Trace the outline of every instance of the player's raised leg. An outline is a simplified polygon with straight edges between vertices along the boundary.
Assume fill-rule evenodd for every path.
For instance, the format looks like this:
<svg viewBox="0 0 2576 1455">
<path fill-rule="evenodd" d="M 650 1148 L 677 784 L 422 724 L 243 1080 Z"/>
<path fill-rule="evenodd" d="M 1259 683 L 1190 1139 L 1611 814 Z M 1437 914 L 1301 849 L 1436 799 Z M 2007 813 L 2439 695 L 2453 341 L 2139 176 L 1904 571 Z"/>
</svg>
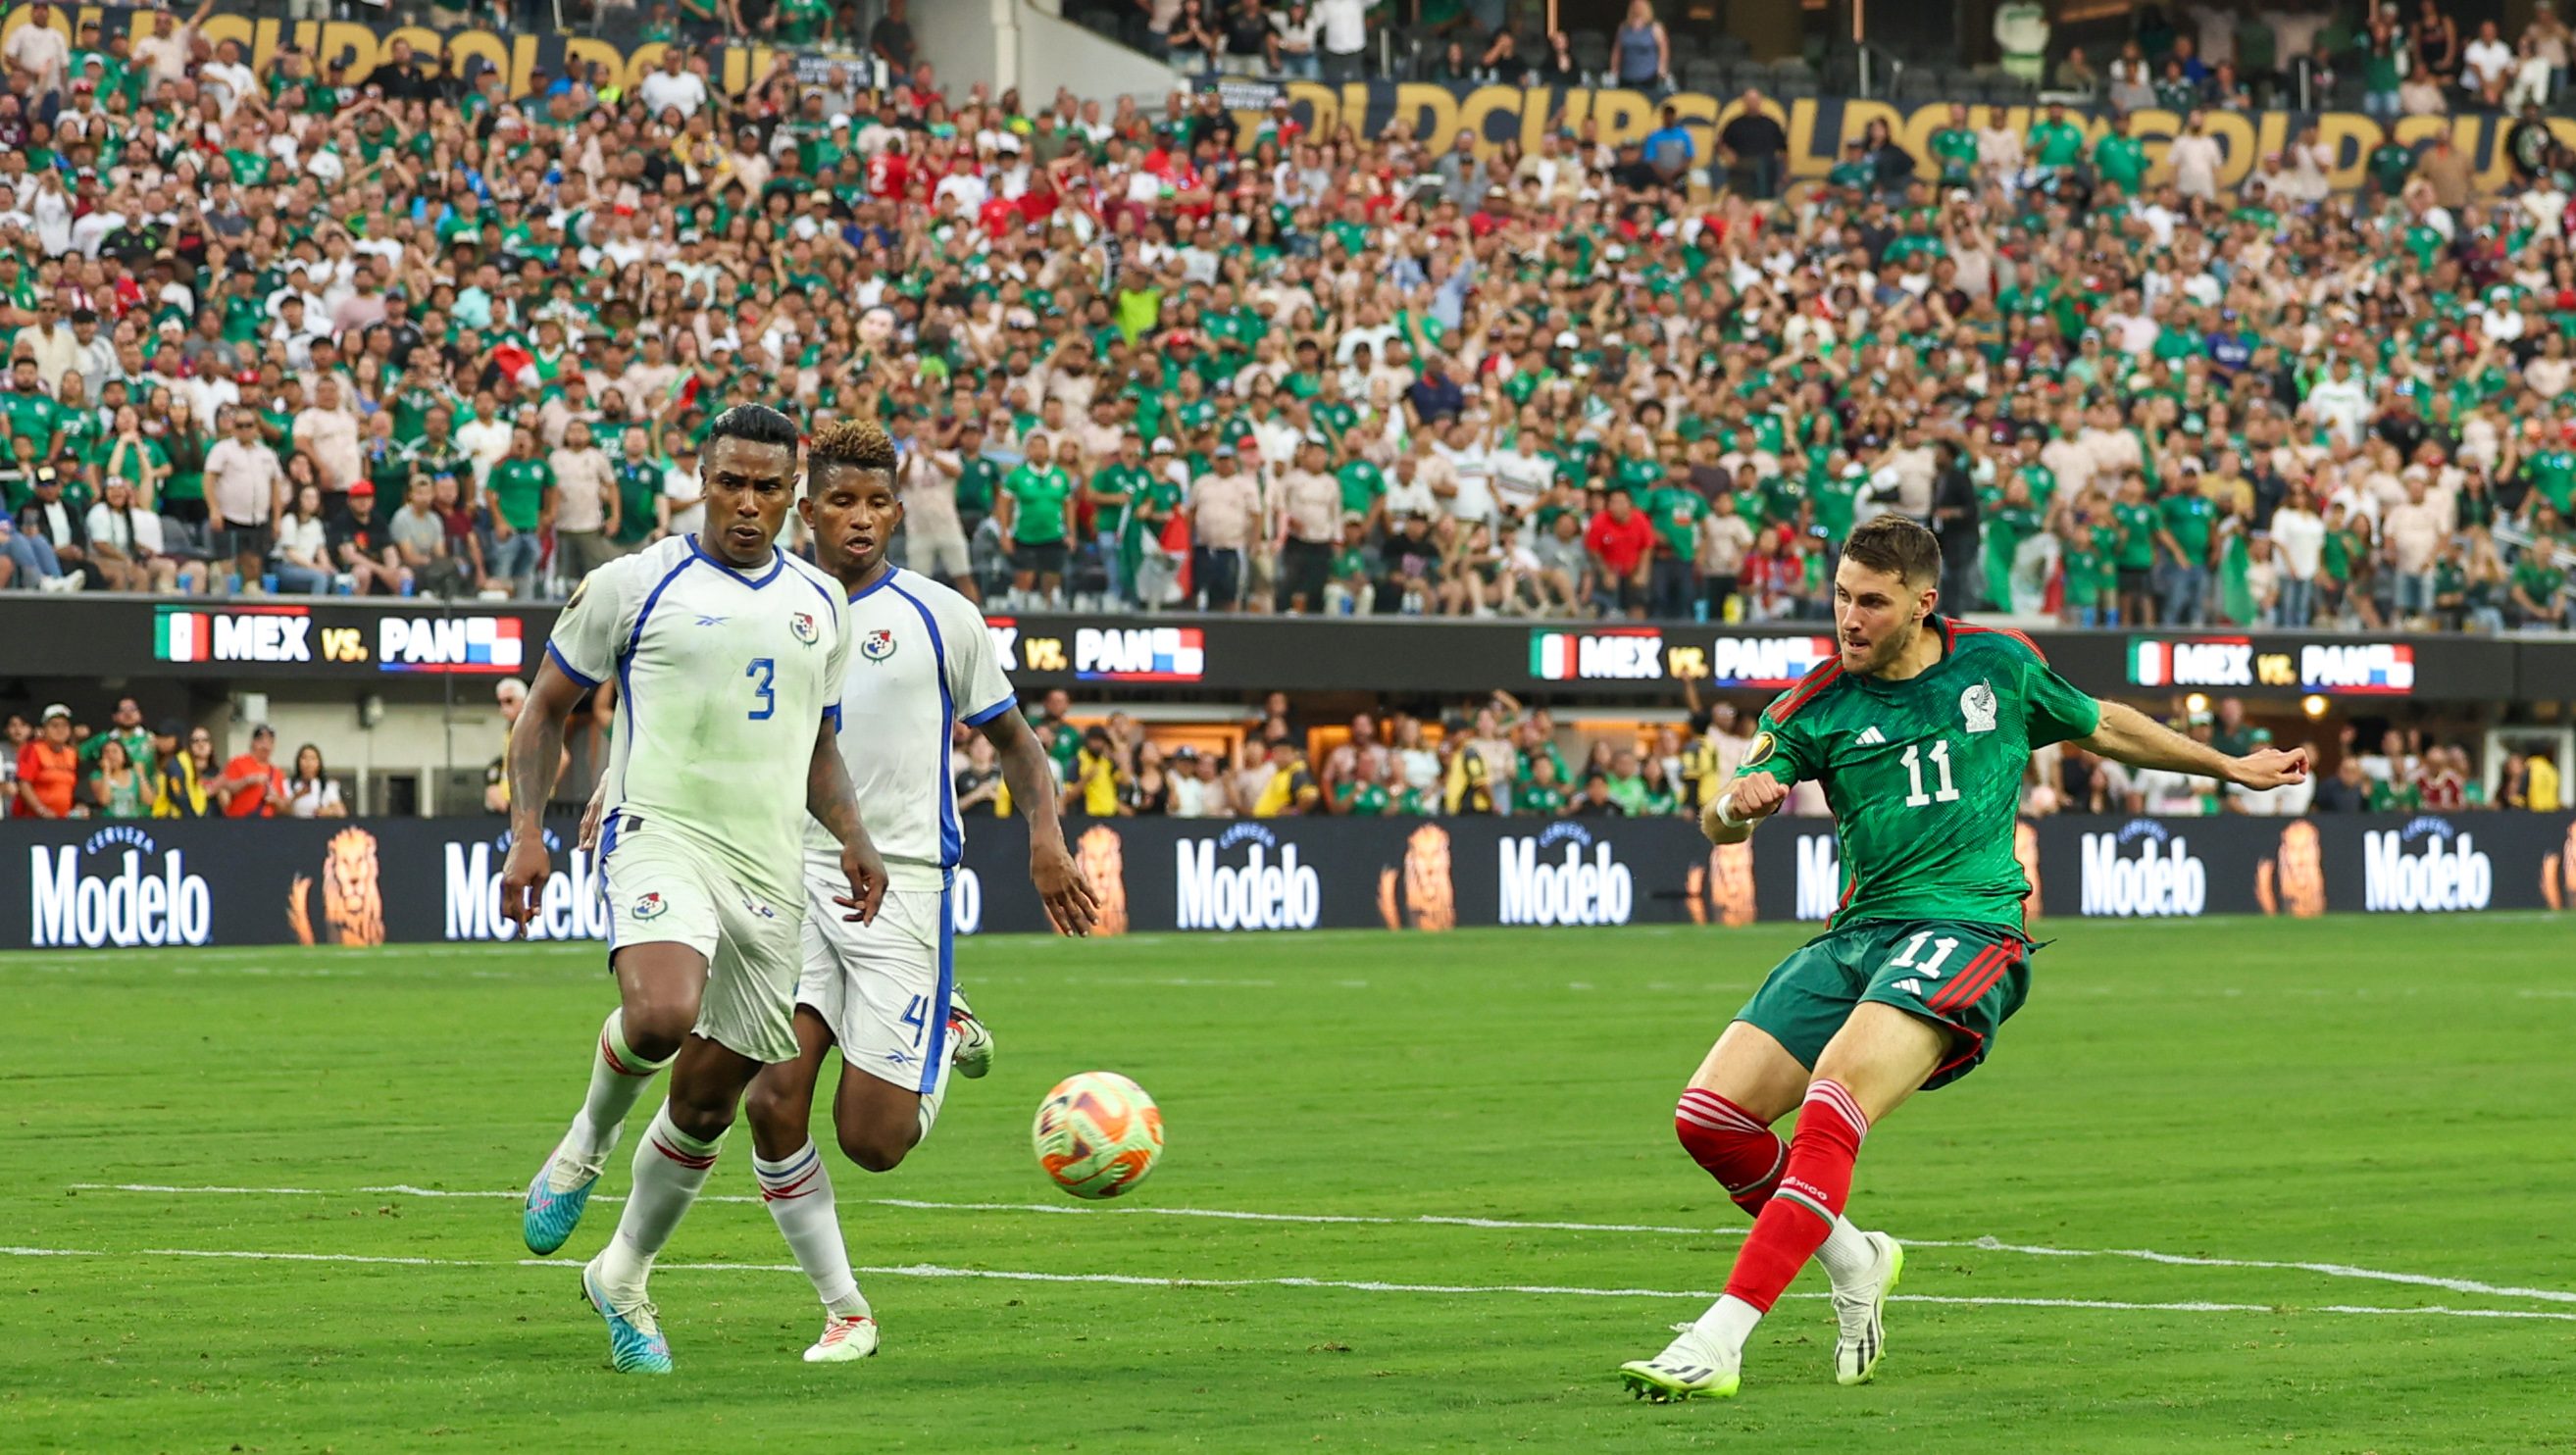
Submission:
<svg viewBox="0 0 2576 1455">
<path fill-rule="evenodd" d="M 1931 1077 L 1949 1053 L 1949 1031 L 1885 1004 L 1860 1003 L 1819 1057 L 1774 1195 L 1765 1203 L 1741 1251 L 1722 1297 L 1655 1362 L 1707 1373 L 1679 1383 L 1702 1383 L 1704 1388 L 1674 1390 L 1648 1384 L 1646 1394 L 1734 1393 L 1746 1339 L 1806 1261 L 1818 1253 L 1844 1212 L 1857 1154 L 1868 1130 Z M 1863 1367 L 1874 1364 L 1875 1350 L 1867 1350 Z"/>
<path fill-rule="evenodd" d="M 1745 1018 L 1729 1025 L 1682 1095 L 1675 1113 L 1676 1133 L 1685 1150 L 1745 1212 L 1758 1218 L 1769 1204 L 1787 1170 L 1790 1150 L 1771 1125 L 1801 1102 L 1811 1077 L 1807 1067 L 1763 1026 Z M 1884 1233 L 1862 1232 L 1837 1212 L 1815 1256 L 1831 1282 L 1839 1329 L 1835 1359 L 1838 1381 L 1867 1382 L 1883 1345 L 1883 1307 L 1902 1267 L 1902 1249 Z M 1662 1399 L 1732 1393 L 1731 1371 L 1707 1355 L 1694 1335 L 1686 1332 L 1654 1358 L 1622 1366 L 1623 1383 L 1640 1396 Z M 1838 994 L 1815 996 L 1816 966 L 1802 967 L 1803 951 L 1773 975 L 1746 1015 L 1775 1018 L 1786 1036 L 1819 1035 L 1847 1015 L 1851 1003 Z"/>
<path fill-rule="evenodd" d="M 880 1337 L 869 1305 L 857 1286 L 838 1221 L 834 1188 L 825 1162 L 810 1135 L 813 1091 L 834 1038 L 823 1015 L 812 1006 L 799 1006 L 794 1022 L 800 1050 L 796 1060 L 764 1066 L 744 1100 L 754 1138 L 756 1171 L 765 1205 L 826 1310 L 823 1332 L 803 1356 L 806 1362 L 848 1362 L 874 1354 Z"/>
<path fill-rule="evenodd" d="M 633 1164 L 633 1186 L 612 1240 L 583 1270 L 584 1293 L 609 1326 L 612 1365 L 621 1372 L 669 1373 L 672 1358 L 647 1287 L 652 1264 L 704 1187 L 743 1093 L 762 1064 L 703 1035 L 691 1034 L 673 1065 L 669 1096 L 639 1146 Z"/>
<path fill-rule="evenodd" d="M 1731 1023 L 1676 1106 L 1676 1130 L 1685 1148 L 1747 1214 L 1758 1218 L 1785 1172 L 1789 1149 L 1771 1126 L 1803 1099 L 1810 1074 L 1806 1066 L 1755 1019 Z M 1902 1270 L 1903 1248 L 1884 1232 L 1863 1231 L 1839 1214 L 1815 1256 L 1830 1282 L 1838 1324 L 1837 1379 L 1845 1385 L 1868 1382 L 1883 1346 L 1883 1308 Z M 1758 1016 L 1780 1001 L 1767 989 L 1751 1013 Z M 1836 994 L 1831 1009 L 1833 1025 L 1847 1015 L 1849 1006 Z"/>
<path fill-rule="evenodd" d="M 697 989 L 704 976 L 703 962 L 692 968 L 675 960 L 628 956 L 617 971 L 622 1003 L 604 1022 L 594 1047 L 588 1092 L 566 1133 L 531 1181 L 523 1207 L 523 1238 L 529 1250 L 542 1256 L 559 1250 L 577 1226 L 607 1158 L 618 1143 L 629 1112 L 656 1075 L 670 1064 L 697 1015 Z"/>
</svg>

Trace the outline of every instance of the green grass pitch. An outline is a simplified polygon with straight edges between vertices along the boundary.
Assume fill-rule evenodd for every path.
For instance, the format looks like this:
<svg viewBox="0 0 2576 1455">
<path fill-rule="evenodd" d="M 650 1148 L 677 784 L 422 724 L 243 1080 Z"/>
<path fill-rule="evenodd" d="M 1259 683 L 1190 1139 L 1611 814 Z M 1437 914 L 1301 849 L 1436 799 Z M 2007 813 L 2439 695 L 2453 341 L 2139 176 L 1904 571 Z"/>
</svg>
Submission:
<svg viewBox="0 0 2576 1455">
<path fill-rule="evenodd" d="M 571 1267 L 522 1262 L 516 1194 L 569 1115 L 610 990 L 594 947 L 247 951 L 0 957 L 12 1032 L 0 1068 L 9 1163 L 0 1203 L 0 1450 L 1080 1450 L 2565 1451 L 2576 1372 L 2576 1229 L 2566 1108 L 2576 1097 L 2576 926 L 2557 918 L 2047 924 L 2031 1002 L 1978 1074 L 1889 1118 L 1863 1151 L 1853 1212 L 1915 1244 L 1877 1385 L 1843 1390 L 1830 1381 L 1831 1318 L 1812 1268 L 1753 1341 L 1740 1400 L 1651 1407 L 1622 1394 L 1613 1367 L 1652 1352 L 1722 1284 L 1743 1223 L 1673 1142 L 1673 1097 L 1729 1013 L 1800 933 L 1790 927 L 964 942 L 960 973 L 1001 1041 L 993 1077 L 957 1084 L 936 1135 L 897 1173 L 871 1177 L 833 1158 L 843 1222 L 887 1344 L 860 1366 L 802 1366 L 818 1312 L 757 1200 L 742 1132 L 655 1279 L 680 1372 L 659 1382 L 613 1376 Z M 1131 1201 L 1084 1211 L 1043 1183 L 1027 1147 L 1029 1117 L 1054 1079 L 1095 1066 L 1135 1075 L 1166 1110 L 1168 1156 Z M 564 1255 L 587 1258 L 614 1227 L 617 1204 L 596 1204 Z M 601 1190 L 623 1192 L 631 1132 Z"/>
</svg>

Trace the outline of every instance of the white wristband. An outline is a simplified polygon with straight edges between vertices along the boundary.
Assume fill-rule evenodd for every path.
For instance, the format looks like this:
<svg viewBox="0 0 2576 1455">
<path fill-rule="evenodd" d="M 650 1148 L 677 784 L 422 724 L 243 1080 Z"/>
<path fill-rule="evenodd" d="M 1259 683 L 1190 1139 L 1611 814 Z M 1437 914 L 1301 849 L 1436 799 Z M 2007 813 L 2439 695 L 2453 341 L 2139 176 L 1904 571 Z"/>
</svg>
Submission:
<svg viewBox="0 0 2576 1455">
<path fill-rule="evenodd" d="M 1715 805 L 1718 822 L 1727 829 L 1746 827 L 1749 821 L 1736 818 L 1732 812 L 1732 796 L 1731 789 L 1721 793 Z"/>
</svg>

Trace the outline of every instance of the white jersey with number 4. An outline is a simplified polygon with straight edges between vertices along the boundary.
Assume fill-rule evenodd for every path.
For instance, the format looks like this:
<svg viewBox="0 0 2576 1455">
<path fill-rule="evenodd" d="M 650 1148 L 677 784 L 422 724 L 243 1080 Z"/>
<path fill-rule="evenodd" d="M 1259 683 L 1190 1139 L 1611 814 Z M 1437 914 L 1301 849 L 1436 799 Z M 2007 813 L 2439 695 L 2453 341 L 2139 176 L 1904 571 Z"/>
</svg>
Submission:
<svg viewBox="0 0 2576 1455">
<path fill-rule="evenodd" d="M 835 718 L 851 647 L 848 609 L 833 578 L 781 549 L 758 571 L 741 571 L 699 547 L 695 536 L 673 536 L 597 569 L 584 579 L 557 622 L 547 650 L 559 669 L 588 686 L 615 677 L 618 721 L 600 792 L 606 819 L 624 814 L 689 841 L 711 861 L 780 902 L 801 902 L 809 769 L 819 724 Z"/>
<path fill-rule="evenodd" d="M 848 600 L 852 643 L 840 692 L 840 744 L 863 822 L 888 868 L 890 888 L 938 890 L 962 857 L 963 828 L 955 803 L 949 756 L 953 723 L 981 726 L 1017 703 L 979 609 L 947 586 L 907 570 L 893 569 Z M 819 823 L 807 829 L 808 850 L 832 848 Z"/>
</svg>

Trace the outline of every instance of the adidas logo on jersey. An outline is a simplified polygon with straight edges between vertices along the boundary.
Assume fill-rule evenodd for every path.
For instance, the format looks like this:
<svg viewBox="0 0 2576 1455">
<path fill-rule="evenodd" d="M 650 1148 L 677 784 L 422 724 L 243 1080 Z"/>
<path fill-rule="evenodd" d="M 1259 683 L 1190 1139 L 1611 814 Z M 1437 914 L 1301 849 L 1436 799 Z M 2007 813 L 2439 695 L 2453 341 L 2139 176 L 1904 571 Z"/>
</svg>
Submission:
<svg viewBox="0 0 2576 1455">
<path fill-rule="evenodd" d="M 1857 746 L 1883 745 L 1887 740 L 1878 726 L 1872 725 L 1863 731 L 1856 739 Z"/>
</svg>

